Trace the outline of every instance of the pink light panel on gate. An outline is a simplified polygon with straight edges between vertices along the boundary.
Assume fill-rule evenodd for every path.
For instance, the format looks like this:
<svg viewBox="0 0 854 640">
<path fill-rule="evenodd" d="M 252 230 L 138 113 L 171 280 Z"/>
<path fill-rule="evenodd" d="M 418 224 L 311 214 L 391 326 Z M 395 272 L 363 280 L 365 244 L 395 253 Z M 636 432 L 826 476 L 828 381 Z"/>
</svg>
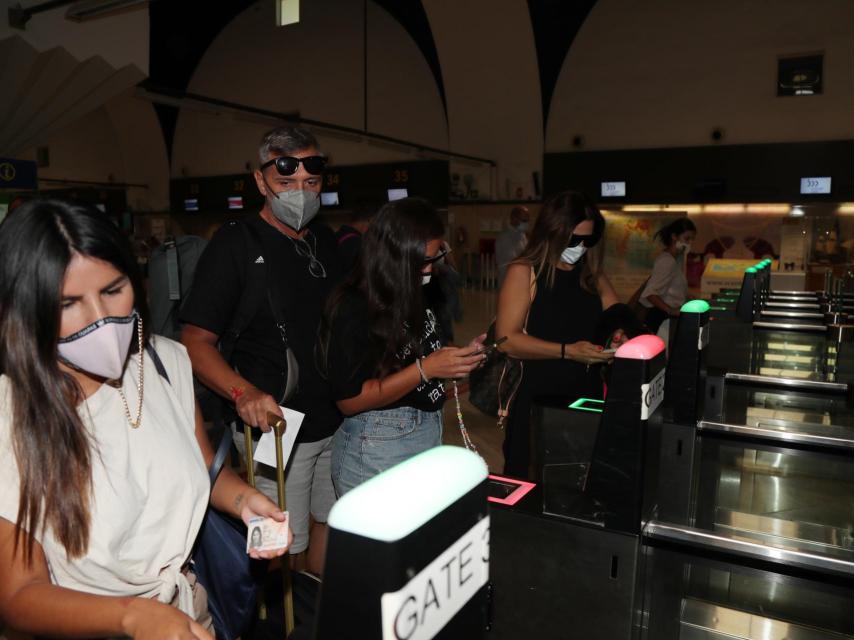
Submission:
<svg viewBox="0 0 854 640">
<path fill-rule="evenodd" d="M 664 343 L 658 336 L 646 334 L 638 336 L 630 340 L 619 347 L 616 352 L 614 357 L 619 358 L 650 360 L 663 351 L 665 347 Z"/>
<path fill-rule="evenodd" d="M 505 484 L 516 485 L 517 488 L 504 498 L 500 498 L 489 496 L 488 501 L 504 505 L 511 506 L 516 504 L 526 495 L 535 488 L 537 484 L 517 479 L 509 478 L 492 474 L 488 474 L 488 479 Z"/>
</svg>

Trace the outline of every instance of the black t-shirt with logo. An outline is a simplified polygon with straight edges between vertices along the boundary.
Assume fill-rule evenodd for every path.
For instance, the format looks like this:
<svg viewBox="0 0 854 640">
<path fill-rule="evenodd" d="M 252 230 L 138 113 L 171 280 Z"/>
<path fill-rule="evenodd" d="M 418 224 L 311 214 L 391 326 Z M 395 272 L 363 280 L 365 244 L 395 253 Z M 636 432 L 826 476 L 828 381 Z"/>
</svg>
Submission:
<svg viewBox="0 0 854 640">
<path fill-rule="evenodd" d="M 259 300 L 251 320 L 242 332 L 234 348 L 232 363 L 241 376 L 257 387 L 278 399 L 284 391 L 287 373 L 285 346 L 266 294 L 267 268 L 269 259 L 263 246 L 275 252 L 272 263 L 280 276 L 273 279 L 282 308 L 289 342 L 299 365 L 299 389 L 288 407 L 306 414 L 298 441 L 312 442 L 332 435 L 342 421 L 327 382 L 318 371 L 314 354 L 318 327 L 327 297 L 341 277 L 335 241 L 330 229 L 318 221 L 310 223 L 305 238 L 326 271 L 326 278 L 313 277 L 309 271 L 309 259 L 298 254 L 293 241 L 256 215 L 243 221 L 226 223 L 216 233 L 202 255 L 197 266 L 191 291 L 181 311 L 182 322 L 198 326 L 220 336 L 230 330 L 244 290 L 250 279 L 261 282 Z M 263 245 L 248 243 L 246 231 L 239 229 L 241 224 L 252 225 Z"/>
<path fill-rule="evenodd" d="M 332 326 L 328 357 L 328 376 L 334 398 L 340 400 L 360 395 L 364 381 L 377 378 L 377 362 L 370 361 L 368 354 L 373 351 L 369 331 L 370 326 L 367 300 L 354 293 L 348 293 L 340 302 Z M 426 309 L 424 323 L 414 334 L 411 342 L 397 355 L 403 368 L 414 363 L 420 344 L 420 352 L 425 356 L 442 347 L 443 342 L 435 315 L 430 309 Z M 445 388 L 442 380 L 434 379 L 419 386 L 395 402 L 376 409 L 388 409 L 402 407 L 411 407 L 424 411 L 435 411 L 441 409 L 445 400 Z"/>
</svg>

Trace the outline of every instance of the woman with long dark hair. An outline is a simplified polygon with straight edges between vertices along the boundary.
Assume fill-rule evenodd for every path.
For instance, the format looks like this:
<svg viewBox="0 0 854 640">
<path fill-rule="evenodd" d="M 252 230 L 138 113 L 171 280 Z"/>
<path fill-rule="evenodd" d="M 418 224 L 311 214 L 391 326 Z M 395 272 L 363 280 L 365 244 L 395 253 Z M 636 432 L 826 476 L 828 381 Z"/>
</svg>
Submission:
<svg viewBox="0 0 854 640">
<path fill-rule="evenodd" d="M 504 445 L 505 473 L 520 477 L 529 476 L 530 440 L 529 422 L 531 405 L 534 395 L 602 398 L 602 382 L 598 365 L 611 361 L 613 354 L 605 351 L 606 346 L 614 346 L 624 339 L 622 331 L 616 330 L 618 323 L 603 317 L 603 312 L 617 304 L 618 299 L 601 266 L 604 218 L 582 193 L 566 191 L 545 202 L 534 224 L 525 250 L 508 268 L 499 296 L 496 324 L 496 337 L 507 336 L 507 341 L 499 348 L 510 356 L 524 361 L 522 380 L 509 411 Z M 614 330 L 602 331 L 609 324 Z"/>
<path fill-rule="evenodd" d="M 686 217 L 681 217 L 661 228 L 655 235 L 663 244 L 663 251 L 656 257 L 651 274 L 641 294 L 639 301 L 648 310 L 645 320 L 646 325 L 654 332 L 658 330 L 664 320 L 678 315 L 682 304 L 686 301 L 688 294 L 688 284 L 685 274 L 684 256 L 689 252 L 696 235 L 696 228 L 693 222 Z"/>
<path fill-rule="evenodd" d="M 0 618 L 9 628 L 42 637 L 212 638 L 203 591 L 188 567 L 189 556 L 209 501 L 218 508 L 246 521 L 257 515 L 285 519 L 275 505 L 225 468 L 211 491 L 206 470 L 213 457 L 193 396 L 190 362 L 181 344 L 147 334 L 148 314 L 144 290 L 129 246 L 112 223 L 96 209 L 54 200 L 34 201 L 24 204 L 0 225 L 0 544 Z M 281 555 L 277 553 L 251 551 L 253 558 Z M 155 358 L 161 362 L 168 380 L 158 371 Z"/>
<path fill-rule="evenodd" d="M 339 408 L 346 417 L 333 438 L 332 465 L 333 482 L 339 496 L 384 470 L 420 452 L 441 444 L 442 409 L 445 399 L 444 379 L 464 377 L 486 357 L 477 353 L 481 343 L 474 341 L 465 348 L 446 347 L 434 311 L 426 306 L 422 288 L 431 281 L 433 264 L 444 255 L 441 247 L 445 228 L 435 209 L 422 199 L 408 198 L 384 204 L 364 236 L 359 260 L 352 276 L 331 295 L 321 333 L 321 366 L 327 373 Z"/>
</svg>

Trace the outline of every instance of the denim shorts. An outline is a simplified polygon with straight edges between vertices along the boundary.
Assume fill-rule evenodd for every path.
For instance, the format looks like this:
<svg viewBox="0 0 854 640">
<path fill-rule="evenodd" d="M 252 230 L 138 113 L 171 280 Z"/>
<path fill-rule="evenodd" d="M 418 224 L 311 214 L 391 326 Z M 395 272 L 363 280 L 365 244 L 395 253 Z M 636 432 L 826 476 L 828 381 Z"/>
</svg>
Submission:
<svg viewBox="0 0 854 640">
<path fill-rule="evenodd" d="M 332 479 L 336 492 L 339 497 L 370 478 L 422 452 L 442 444 L 442 411 L 425 412 L 411 407 L 393 409 L 370 411 L 345 418 L 333 438 L 332 453 Z"/>
</svg>

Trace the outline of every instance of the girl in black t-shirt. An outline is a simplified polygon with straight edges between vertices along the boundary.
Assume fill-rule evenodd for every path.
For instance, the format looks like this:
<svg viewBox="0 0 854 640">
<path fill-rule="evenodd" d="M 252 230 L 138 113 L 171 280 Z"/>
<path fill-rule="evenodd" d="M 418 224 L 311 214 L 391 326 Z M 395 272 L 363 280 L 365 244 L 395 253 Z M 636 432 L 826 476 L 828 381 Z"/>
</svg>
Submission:
<svg viewBox="0 0 854 640">
<path fill-rule="evenodd" d="M 332 480 L 339 496 L 375 475 L 416 454 L 440 444 L 442 431 L 442 408 L 445 398 L 444 378 L 462 378 L 485 359 L 477 340 L 463 348 L 445 347 L 434 312 L 426 306 L 421 288 L 431 280 L 433 264 L 445 254 L 441 251 L 444 227 L 435 209 L 422 199 L 408 198 L 388 203 L 380 210 L 363 239 L 360 256 L 352 276 L 331 295 L 321 330 L 320 351 L 321 368 L 327 373 L 338 407 L 346 417 L 333 438 Z"/>
</svg>

